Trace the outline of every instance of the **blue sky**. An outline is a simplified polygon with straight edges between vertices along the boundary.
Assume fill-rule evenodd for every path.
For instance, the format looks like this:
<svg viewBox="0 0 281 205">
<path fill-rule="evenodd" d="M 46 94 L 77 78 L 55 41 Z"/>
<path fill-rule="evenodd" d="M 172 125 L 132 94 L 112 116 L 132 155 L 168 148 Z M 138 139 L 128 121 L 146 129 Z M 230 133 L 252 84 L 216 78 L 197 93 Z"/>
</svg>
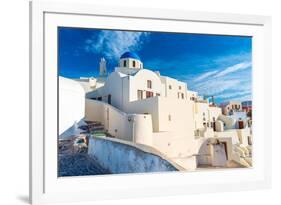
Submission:
<svg viewBox="0 0 281 205">
<path fill-rule="evenodd" d="M 119 58 L 124 52 L 129 51 L 135 52 L 140 56 L 145 68 L 160 71 L 161 75 L 172 77 L 187 83 L 189 89 L 196 91 L 201 95 L 214 95 L 217 103 L 233 100 L 251 100 L 252 92 L 252 41 L 251 37 L 212 35 L 148 32 L 135 32 L 77 28 L 59 28 L 58 38 L 59 36 L 59 75 L 65 77 L 74 78 L 94 76 L 98 76 L 99 68 L 99 59 L 104 56 L 107 61 L 107 67 L 109 71 L 113 71 L 118 62 Z"/>
</svg>

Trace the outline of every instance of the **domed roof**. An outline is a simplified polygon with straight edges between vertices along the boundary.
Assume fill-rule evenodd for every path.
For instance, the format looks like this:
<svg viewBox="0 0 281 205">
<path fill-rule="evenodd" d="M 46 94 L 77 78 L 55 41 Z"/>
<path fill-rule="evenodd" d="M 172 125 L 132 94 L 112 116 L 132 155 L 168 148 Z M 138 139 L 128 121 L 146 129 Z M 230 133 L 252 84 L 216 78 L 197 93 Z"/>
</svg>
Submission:
<svg viewBox="0 0 281 205">
<path fill-rule="evenodd" d="M 133 58 L 139 60 L 140 60 L 140 58 L 136 53 L 132 52 L 126 52 L 121 55 L 120 59 L 125 58 Z"/>
</svg>

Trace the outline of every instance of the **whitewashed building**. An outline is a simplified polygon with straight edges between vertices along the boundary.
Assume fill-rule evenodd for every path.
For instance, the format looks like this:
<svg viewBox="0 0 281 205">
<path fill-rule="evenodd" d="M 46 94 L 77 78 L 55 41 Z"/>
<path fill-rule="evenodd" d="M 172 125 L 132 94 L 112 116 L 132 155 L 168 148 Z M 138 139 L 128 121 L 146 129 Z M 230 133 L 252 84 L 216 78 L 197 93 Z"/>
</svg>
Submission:
<svg viewBox="0 0 281 205">
<path fill-rule="evenodd" d="M 237 166 L 242 164 L 248 166 L 252 162 L 241 162 L 241 154 L 247 151 L 239 148 L 240 151 L 234 151 L 234 147 L 247 147 L 246 141 L 250 136 L 250 128 L 244 129 L 243 132 L 235 129 L 227 129 L 227 123 L 232 120 L 222 114 L 222 109 L 208 102 L 199 98 L 196 92 L 189 90 L 187 84 L 176 79 L 161 75 L 160 73 L 145 68 L 139 57 L 135 53 L 127 52 L 121 56 L 118 65 L 113 72 L 107 74 L 105 58 L 100 61 L 100 76 L 98 77 L 76 79 L 85 90 L 85 120 L 98 121 L 102 123 L 108 133 L 116 138 L 155 148 L 180 166 L 187 170 L 195 170 L 199 165 L 230 167 Z M 219 149 L 224 156 L 215 155 Z"/>
</svg>

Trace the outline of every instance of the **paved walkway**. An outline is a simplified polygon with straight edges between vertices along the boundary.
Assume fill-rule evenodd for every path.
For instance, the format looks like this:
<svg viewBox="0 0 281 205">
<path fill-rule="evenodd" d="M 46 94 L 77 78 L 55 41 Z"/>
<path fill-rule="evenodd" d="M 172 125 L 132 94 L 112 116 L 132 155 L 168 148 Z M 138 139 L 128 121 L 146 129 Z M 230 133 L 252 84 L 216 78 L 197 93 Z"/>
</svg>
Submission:
<svg viewBox="0 0 281 205">
<path fill-rule="evenodd" d="M 110 174 L 110 172 L 102 168 L 97 161 L 90 157 L 87 153 L 87 146 L 82 148 L 75 149 L 74 144 L 75 139 L 80 136 L 79 135 L 73 136 L 66 140 L 59 140 L 59 151 L 58 162 L 59 160 L 58 166 L 59 170 L 58 177 L 67 176 L 76 176 L 95 175 Z M 83 135 L 88 135 L 94 131 L 103 131 L 104 129 L 100 123 L 96 122 L 87 122 L 87 124 L 78 128 L 84 130 Z"/>
<path fill-rule="evenodd" d="M 77 154 L 64 155 L 60 155 L 59 158 L 59 171 L 58 176 L 76 176 L 95 175 L 110 174 L 110 172 L 102 168 L 95 160 L 91 158 L 86 154 L 82 154 L 76 153 Z"/>
</svg>

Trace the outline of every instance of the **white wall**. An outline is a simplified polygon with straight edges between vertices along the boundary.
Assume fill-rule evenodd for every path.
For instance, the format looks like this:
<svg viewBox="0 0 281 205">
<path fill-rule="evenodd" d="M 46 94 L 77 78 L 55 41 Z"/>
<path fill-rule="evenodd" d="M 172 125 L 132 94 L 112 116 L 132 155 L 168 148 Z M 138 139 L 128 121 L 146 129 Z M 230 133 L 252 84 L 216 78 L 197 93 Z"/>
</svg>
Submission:
<svg viewBox="0 0 281 205">
<path fill-rule="evenodd" d="M 85 94 L 84 90 L 81 85 L 77 82 L 73 80 L 68 79 L 61 77 L 59 77 L 59 134 L 61 134 L 85 117 Z"/>
<path fill-rule="evenodd" d="M 130 124 L 133 130 L 133 142 L 140 144 L 144 144 L 147 145 L 152 146 L 153 142 L 152 135 L 153 130 L 152 123 L 152 119 L 150 114 L 135 114 L 133 115 L 128 115 L 131 116 L 133 118 L 133 122 L 130 122 Z"/>
<path fill-rule="evenodd" d="M 248 146 L 249 144 L 248 137 L 252 137 L 251 130 L 250 132 L 250 128 L 245 128 L 243 129 L 238 129 L 237 132 L 239 139 L 240 143 L 245 146 Z M 253 138 L 254 140 L 254 135 Z"/>
<path fill-rule="evenodd" d="M 158 97 L 154 97 L 152 98 L 148 98 L 143 100 L 137 101 L 133 101 L 129 103 L 124 107 L 126 113 L 130 113 L 143 114 L 147 113 L 151 115 L 152 117 L 153 128 L 153 132 L 158 132 L 159 130 L 159 118 L 158 101 Z"/>
<path fill-rule="evenodd" d="M 154 132 L 152 138 L 153 136 L 153 147 L 155 148 L 170 158 L 179 165 L 183 167 L 187 170 L 195 170 L 196 166 L 196 159 L 193 155 L 195 154 L 197 146 L 196 139 L 195 141 L 194 136 L 186 136 L 178 135 L 173 132 L 165 132 L 161 131 L 163 132 Z"/>
<path fill-rule="evenodd" d="M 159 100 L 159 121 L 160 119 L 159 127 L 159 131 L 172 131 L 180 135 L 185 136 L 194 136 L 194 132 L 195 126 L 194 128 L 193 107 L 193 102 L 179 99 L 160 97 Z"/>
<path fill-rule="evenodd" d="M 153 147 L 154 147 L 169 157 L 170 157 L 182 166 L 188 169 L 194 169 L 196 165 L 195 158 L 186 157 L 193 155 L 196 151 L 196 142 L 194 136 L 193 109 L 193 101 L 189 101 L 178 99 L 162 97 L 154 97 L 142 100 L 130 102 L 126 107 L 126 112 L 133 113 L 138 113 L 140 114 L 147 113 L 151 114 L 153 126 Z"/>
<path fill-rule="evenodd" d="M 105 130 L 109 130 L 107 131 L 112 135 L 125 140 L 132 140 L 131 137 L 132 136 L 130 124 L 128 121 L 128 117 L 126 113 L 124 113 L 117 109 L 103 102 L 98 101 L 94 100 L 86 99 L 86 114 L 85 118 L 86 120 L 95 121 L 101 122 L 104 126 Z"/>
<path fill-rule="evenodd" d="M 142 90 L 143 92 L 143 98 L 146 98 L 146 91 L 148 91 L 153 92 L 153 96 L 156 96 L 156 93 L 163 95 L 162 91 L 161 87 L 162 88 L 161 82 L 159 76 L 154 72 L 150 70 L 145 69 L 141 69 L 135 76 L 130 76 L 129 87 L 130 88 L 129 101 L 133 101 L 138 100 L 137 94 L 137 90 Z M 150 80 L 152 83 L 152 87 L 150 88 L 147 87 L 147 80 Z"/>
<path fill-rule="evenodd" d="M 228 116 L 222 115 L 220 115 L 218 119 L 222 121 L 223 123 L 224 121 L 224 129 L 235 129 L 236 127 L 236 123 L 238 122 L 234 119 Z"/>
<path fill-rule="evenodd" d="M 102 97 L 102 101 L 107 102 L 108 100 L 108 95 L 111 95 L 111 104 L 118 108 L 122 110 L 123 108 L 123 101 L 127 101 L 127 99 L 125 99 L 125 93 L 128 92 L 129 87 L 125 85 L 124 81 L 128 81 L 127 77 L 123 78 L 126 75 L 123 75 L 117 72 L 112 72 L 108 77 L 106 82 L 104 86 L 94 91 L 87 94 L 87 98 L 93 98 Z"/>
<path fill-rule="evenodd" d="M 153 132 L 162 132 L 171 131 L 175 133 L 180 136 L 189 136 L 194 135 L 193 111 L 193 102 L 189 101 L 171 98 L 161 97 L 155 97 L 149 98 L 143 100 L 135 101 L 128 103 L 125 107 L 125 113 L 133 113 L 142 114 L 146 113 L 151 114 L 152 118 L 153 126 Z"/>
<path fill-rule="evenodd" d="M 212 122 L 213 122 L 213 117 L 216 121 L 218 118 L 222 113 L 222 109 L 219 107 L 214 107 L 210 106 L 208 110 L 209 112 L 209 121 Z"/>
<path fill-rule="evenodd" d="M 187 97 L 185 98 L 189 99 L 193 98 L 197 99 L 198 95 L 198 93 L 194 91 L 188 90 L 186 91 Z"/>
<path fill-rule="evenodd" d="M 195 124 L 195 129 L 205 128 L 204 127 L 204 123 L 206 123 L 206 127 L 209 120 L 209 110 L 208 112 L 209 105 L 207 103 L 203 103 L 198 102 L 194 103 L 194 108 L 195 114 L 194 112 Z"/>
<path fill-rule="evenodd" d="M 209 123 L 209 127 L 211 127 L 211 122 L 215 122 L 214 121 L 213 119 L 217 120 L 220 115 L 221 115 L 222 111 L 220 107 L 215 107 L 211 106 L 210 107 L 208 103 L 195 102 L 197 103 L 194 103 L 195 121 L 195 129 L 205 128 L 203 124 L 206 123 L 206 127 Z"/>
<path fill-rule="evenodd" d="M 152 145 L 152 120 L 151 115 L 143 114 L 129 114 L 125 113 L 106 103 L 96 100 L 86 99 L 86 114 L 85 118 L 86 120 L 102 122 L 106 131 L 117 138 L 141 144 Z"/>
<path fill-rule="evenodd" d="M 196 166 L 196 159 L 190 156 L 196 153 L 196 142 L 194 136 L 194 131 L 193 106 L 194 102 L 179 99 L 162 97 L 155 97 L 146 99 L 137 101 L 130 102 L 126 107 L 126 112 L 131 113 L 137 113 L 139 114 L 148 113 L 152 116 L 153 132 L 153 146 L 161 152 L 171 158 L 179 164 L 187 169 L 194 170 Z"/>
<path fill-rule="evenodd" d="M 183 92 L 184 96 L 184 99 L 188 98 L 187 97 L 187 88 L 186 83 L 179 81 L 176 79 L 165 76 L 161 76 L 161 80 L 164 85 L 165 89 L 165 96 L 177 99 L 179 98 L 182 99 L 181 93 L 182 94 Z M 180 96 L 177 95 L 180 94 Z"/>
</svg>

